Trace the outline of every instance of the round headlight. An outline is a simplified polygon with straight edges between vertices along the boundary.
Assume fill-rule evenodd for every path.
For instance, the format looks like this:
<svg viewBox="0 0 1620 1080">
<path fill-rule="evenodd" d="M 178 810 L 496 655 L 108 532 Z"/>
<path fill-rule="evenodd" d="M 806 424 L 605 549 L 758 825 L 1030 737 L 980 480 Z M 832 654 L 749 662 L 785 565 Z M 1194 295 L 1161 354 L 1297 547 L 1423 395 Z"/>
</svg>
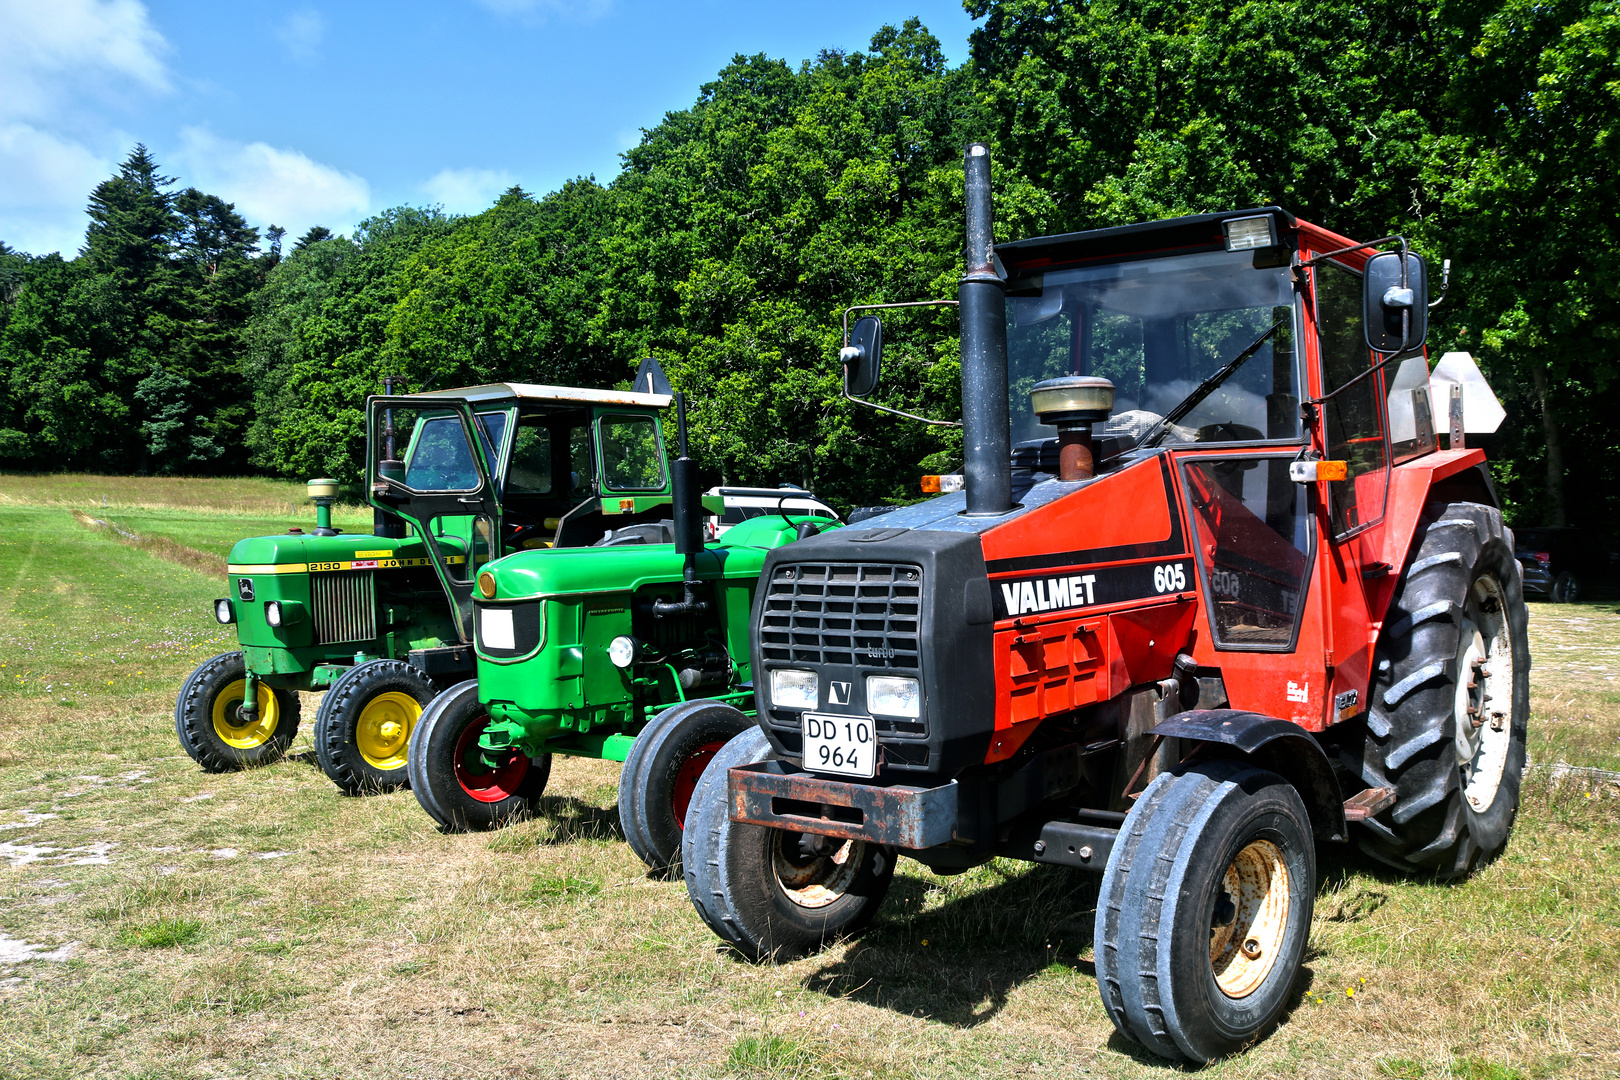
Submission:
<svg viewBox="0 0 1620 1080">
<path fill-rule="evenodd" d="M 611 663 L 617 667 L 623 669 L 630 667 L 635 660 L 637 649 L 636 642 L 632 637 L 621 635 L 612 640 L 607 651 Z"/>
<path fill-rule="evenodd" d="M 234 618 L 229 600 L 221 598 L 214 601 L 214 613 L 217 621 L 222 624 L 228 624 L 234 621 Z"/>
<path fill-rule="evenodd" d="M 280 603 L 275 601 L 271 601 L 266 604 L 266 622 L 273 628 L 281 628 L 283 621 L 283 615 Z"/>
<path fill-rule="evenodd" d="M 486 599 L 493 599 L 496 594 L 496 584 L 492 574 L 486 571 L 480 574 L 477 581 L 479 593 Z"/>
</svg>

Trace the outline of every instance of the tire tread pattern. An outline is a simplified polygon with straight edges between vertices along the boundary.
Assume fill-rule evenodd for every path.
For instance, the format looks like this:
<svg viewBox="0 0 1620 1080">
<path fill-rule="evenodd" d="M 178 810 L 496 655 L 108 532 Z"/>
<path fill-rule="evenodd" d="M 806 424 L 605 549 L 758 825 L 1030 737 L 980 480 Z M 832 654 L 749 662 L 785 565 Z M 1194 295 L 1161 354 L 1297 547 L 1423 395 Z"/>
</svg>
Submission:
<svg viewBox="0 0 1620 1080">
<path fill-rule="evenodd" d="M 1358 843 L 1368 854 L 1399 869 L 1449 878 L 1463 876 L 1501 851 L 1511 827 L 1524 760 L 1524 730 L 1527 720 L 1529 659 L 1520 567 L 1513 555 L 1513 537 L 1496 508 L 1466 501 L 1430 506 L 1414 540 L 1408 568 L 1400 578 L 1377 645 L 1363 740 L 1343 743 L 1341 764 L 1369 786 L 1394 787 L 1399 796 L 1393 808 L 1359 825 Z M 1482 815 L 1465 805 L 1454 748 L 1456 682 L 1469 674 L 1456 670 L 1466 603 L 1475 579 L 1488 572 L 1501 584 L 1514 657 L 1513 732 L 1498 801 Z"/>
</svg>

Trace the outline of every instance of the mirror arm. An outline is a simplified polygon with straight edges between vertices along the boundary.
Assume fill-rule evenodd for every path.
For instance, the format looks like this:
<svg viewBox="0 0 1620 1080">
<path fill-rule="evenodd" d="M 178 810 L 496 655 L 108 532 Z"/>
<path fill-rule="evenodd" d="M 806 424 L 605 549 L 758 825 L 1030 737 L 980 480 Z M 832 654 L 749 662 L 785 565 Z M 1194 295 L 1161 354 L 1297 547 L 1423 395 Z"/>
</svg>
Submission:
<svg viewBox="0 0 1620 1080">
<path fill-rule="evenodd" d="M 1318 397 L 1305 399 L 1300 405 L 1320 406 L 1331 400 L 1340 393 L 1354 386 L 1397 360 L 1419 354 L 1405 350 L 1386 355 L 1384 359 L 1340 386 Z M 1403 331 L 1403 339 L 1409 332 L 1409 328 Z M 1404 317 L 1409 319 L 1409 312 Z"/>
<path fill-rule="evenodd" d="M 1397 234 L 1371 241 L 1352 245 L 1317 255 L 1301 263 L 1301 267 L 1313 267 L 1322 262 L 1340 255 L 1359 250 L 1376 247 L 1398 241 L 1402 247 L 1402 286 L 1406 287 L 1405 270 L 1405 259 L 1408 249 L 1407 240 L 1402 236 Z"/>
<path fill-rule="evenodd" d="M 871 310 L 878 310 L 930 306 L 958 306 L 958 300 L 926 300 L 921 301 L 859 305 L 850 306 L 844 310 L 842 318 L 843 337 L 841 342 L 845 348 L 849 346 L 849 317 L 851 312 Z"/>
<path fill-rule="evenodd" d="M 876 404 L 850 395 L 847 390 L 847 365 L 844 369 L 845 385 L 843 396 L 846 400 L 871 408 L 878 411 L 922 422 L 929 425 L 958 428 L 962 427 L 961 421 L 948 421 L 933 419 Z"/>
<path fill-rule="evenodd" d="M 1442 265 L 1442 282 L 1439 296 L 1428 304 L 1428 308 L 1431 310 L 1443 302 L 1449 285 L 1449 280 L 1451 260 L 1448 258 L 1443 260 Z"/>
<path fill-rule="evenodd" d="M 926 300 L 922 301 L 859 305 L 850 306 L 844 310 L 842 319 L 843 337 L 843 349 L 849 348 L 849 317 L 851 312 L 932 306 L 959 306 L 958 300 Z M 946 421 L 934 419 L 883 406 L 854 397 L 848 393 L 848 365 L 846 361 L 842 366 L 843 376 L 842 394 L 846 400 L 863 405 L 878 411 L 936 426 L 960 428 L 962 424 L 958 421 Z M 841 348 L 841 360 L 844 355 Z"/>
</svg>

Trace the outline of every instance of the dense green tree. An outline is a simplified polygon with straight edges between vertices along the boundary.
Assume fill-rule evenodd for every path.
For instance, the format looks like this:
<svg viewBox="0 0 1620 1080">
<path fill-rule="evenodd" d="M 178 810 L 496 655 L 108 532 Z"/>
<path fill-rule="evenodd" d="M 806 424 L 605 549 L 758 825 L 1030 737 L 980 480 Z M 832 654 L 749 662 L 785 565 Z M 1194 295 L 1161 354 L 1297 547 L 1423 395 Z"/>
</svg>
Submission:
<svg viewBox="0 0 1620 1080">
<path fill-rule="evenodd" d="M 381 376 L 394 372 L 387 334 L 391 314 L 402 298 L 400 267 L 421 246 L 452 231 L 457 221 L 437 211 L 396 208 L 362 222 L 351 237 L 331 237 L 298 247 L 272 271 L 257 299 L 256 315 L 247 330 L 249 355 L 245 365 L 256 414 L 249 440 L 257 464 L 291 475 L 359 477 L 364 436 L 364 398 L 379 391 Z"/>
<path fill-rule="evenodd" d="M 1451 45 L 1445 105 L 1453 119 L 1426 161 L 1425 186 L 1441 196 L 1427 222 L 1431 245 L 1456 258 L 1460 273 L 1439 341 L 1479 354 L 1511 409 L 1503 461 L 1511 466 L 1509 493 L 1523 503 L 1521 518 L 1536 523 L 1601 522 L 1620 478 L 1613 418 L 1620 402 L 1620 148 L 1620 5 L 1611 0 L 1497 0 L 1443 4 L 1440 19 Z M 1568 485 L 1603 497 L 1571 499 Z"/>
<path fill-rule="evenodd" d="M 38 467 L 100 468 L 166 472 L 242 468 L 247 460 L 240 444 L 248 406 L 240 372 L 241 331 L 260 281 L 258 235 L 228 203 L 192 188 L 175 193 L 144 146 L 137 146 L 114 175 L 90 193 L 85 250 L 72 262 L 53 257 L 12 268 L 13 291 L 0 332 L 0 374 L 7 390 L 7 407 L 0 421 L 0 455 Z"/>
</svg>

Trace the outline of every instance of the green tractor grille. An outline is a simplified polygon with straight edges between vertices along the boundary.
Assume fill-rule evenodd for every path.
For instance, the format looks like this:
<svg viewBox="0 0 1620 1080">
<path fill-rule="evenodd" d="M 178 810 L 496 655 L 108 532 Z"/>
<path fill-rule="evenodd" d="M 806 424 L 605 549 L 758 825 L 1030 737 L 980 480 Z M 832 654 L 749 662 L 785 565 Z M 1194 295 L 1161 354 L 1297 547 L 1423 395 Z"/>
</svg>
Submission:
<svg viewBox="0 0 1620 1080">
<path fill-rule="evenodd" d="M 374 571 L 354 571 L 324 572 L 313 575 L 311 584 L 313 626 L 317 645 L 375 640 L 377 634 Z"/>
</svg>

